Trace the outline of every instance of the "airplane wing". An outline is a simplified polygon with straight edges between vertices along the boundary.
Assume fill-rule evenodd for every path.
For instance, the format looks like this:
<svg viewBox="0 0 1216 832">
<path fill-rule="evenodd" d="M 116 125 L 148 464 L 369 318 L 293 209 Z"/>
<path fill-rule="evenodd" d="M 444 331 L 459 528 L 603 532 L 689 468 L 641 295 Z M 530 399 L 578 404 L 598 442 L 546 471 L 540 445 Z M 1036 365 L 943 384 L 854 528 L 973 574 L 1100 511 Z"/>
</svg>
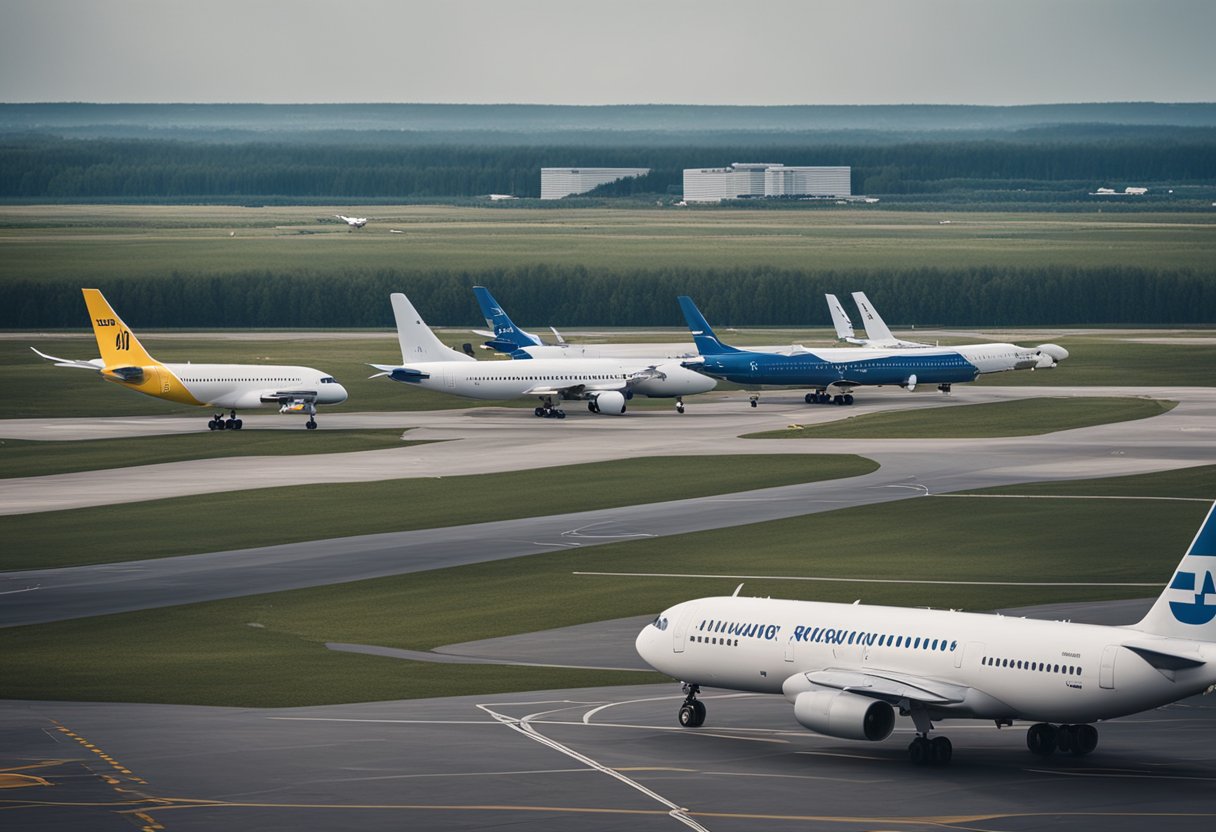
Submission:
<svg viewBox="0 0 1216 832">
<path fill-rule="evenodd" d="M 918 702 L 928 705 L 949 705 L 963 702 L 971 688 L 910 675 L 878 671 L 860 672 L 829 669 L 805 673 L 807 680 L 818 686 L 854 693 L 882 700 L 894 705 L 906 700 Z"/>
<path fill-rule="evenodd" d="M 43 353 L 35 348 L 31 347 L 31 350 L 35 352 L 40 357 L 50 361 L 55 362 L 55 366 L 68 367 L 98 371 L 104 370 L 104 362 L 100 357 L 88 361 L 67 359 L 56 357 Z"/>
</svg>

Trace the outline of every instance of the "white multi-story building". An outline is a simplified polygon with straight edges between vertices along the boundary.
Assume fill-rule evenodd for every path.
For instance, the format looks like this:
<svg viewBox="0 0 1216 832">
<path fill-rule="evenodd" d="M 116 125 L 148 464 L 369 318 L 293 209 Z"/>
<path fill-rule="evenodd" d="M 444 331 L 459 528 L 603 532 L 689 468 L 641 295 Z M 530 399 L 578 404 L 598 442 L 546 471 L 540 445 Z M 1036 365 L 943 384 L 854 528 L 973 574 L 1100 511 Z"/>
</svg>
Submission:
<svg viewBox="0 0 1216 832">
<path fill-rule="evenodd" d="M 734 163 L 728 168 L 700 169 L 685 169 L 683 173 L 684 197 L 685 202 L 710 202 L 747 197 L 776 196 L 851 196 L 851 168 L 847 166 L 809 166 L 789 167 L 776 163 Z"/>
<path fill-rule="evenodd" d="M 598 186 L 626 178 L 647 175 L 651 170 L 647 168 L 541 168 L 541 192 L 540 196 L 541 200 L 558 199 L 570 195 L 588 192 Z"/>
</svg>

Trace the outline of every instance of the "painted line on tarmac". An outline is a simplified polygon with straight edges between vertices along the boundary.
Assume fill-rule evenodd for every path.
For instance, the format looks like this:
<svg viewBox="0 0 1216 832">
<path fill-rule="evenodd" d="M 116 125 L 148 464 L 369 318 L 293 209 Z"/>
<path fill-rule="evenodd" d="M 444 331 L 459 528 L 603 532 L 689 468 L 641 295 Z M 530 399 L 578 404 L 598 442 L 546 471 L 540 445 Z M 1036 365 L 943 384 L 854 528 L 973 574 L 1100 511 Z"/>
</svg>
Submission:
<svg viewBox="0 0 1216 832">
<path fill-rule="evenodd" d="M 1083 588 L 1090 587 L 1163 588 L 1162 582 L 1038 582 L 992 581 L 930 580 L 922 579 L 892 579 L 804 576 L 742 575 L 667 573 L 609 572 L 575 571 L 570 574 L 581 576 L 720 579 L 739 580 L 777 580 L 848 583 L 901 584 L 979 586 L 1031 587 L 1070 587 Z"/>
</svg>

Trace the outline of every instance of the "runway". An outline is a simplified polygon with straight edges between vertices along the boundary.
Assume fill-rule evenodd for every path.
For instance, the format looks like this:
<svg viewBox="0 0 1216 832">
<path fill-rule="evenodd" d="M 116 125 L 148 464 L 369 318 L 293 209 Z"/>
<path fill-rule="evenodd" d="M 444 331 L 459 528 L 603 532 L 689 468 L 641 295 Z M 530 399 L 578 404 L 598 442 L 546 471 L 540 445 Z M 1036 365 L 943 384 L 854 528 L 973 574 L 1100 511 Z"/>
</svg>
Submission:
<svg viewBox="0 0 1216 832">
<path fill-rule="evenodd" d="M 914 769 L 905 758 L 912 725 L 902 720 L 887 742 L 862 744 L 822 737 L 799 728 L 785 699 L 708 690 L 709 720 L 698 730 L 677 727 L 678 686 L 666 684 L 272 710 L 106 703 L 0 702 L 0 817 L 14 828 L 58 830 L 255 828 L 261 830 L 483 829 L 511 826 L 533 830 L 852 830 L 1209 829 L 1216 821 L 1216 761 L 1211 753 L 1216 697 L 1201 697 L 1103 725 L 1098 751 L 1088 757 L 1035 758 L 1025 748 L 1025 730 L 966 723 L 943 725 L 955 746 L 955 765 Z M 410 437 L 459 440 L 359 456 L 334 475 L 373 479 L 503 470 L 537 458 L 579 462 L 648 455 L 747 453 L 863 453 L 882 466 L 865 477 L 646 506 L 93 567 L 0 574 L 0 623 L 9 626 L 415 571 L 650 535 L 666 535 L 992 485 L 1137 473 L 1216 463 L 1216 389 L 1165 390 L 1085 390 L 1080 395 L 1156 395 L 1182 402 L 1170 413 L 1148 420 L 1015 439 L 753 441 L 734 438 L 740 433 L 847 415 L 835 408 L 810 408 L 774 397 L 753 411 L 737 400 L 692 407 L 684 417 L 656 410 L 614 421 L 583 414 L 555 424 L 502 408 L 421 414 L 351 414 L 350 424 L 416 426 Z M 439 648 L 442 655 L 498 661 L 629 668 L 637 619 Z M 1061 392 L 971 387 L 951 398 L 875 394 L 867 408 L 947 406 Z M 99 476 L 81 476 L 78 484 L 21 482 L 0 498 L 29 500 L 27 510 L 48 510 L 58 485 L 75 501 L 94 491 Z M 1136 620 L 1135 601 L 1094 608 L 1056 605 L 1037 614 L 1121 623 Z M 152 477 L 158 487 L 205 494 L 205 468 L 178 462 Z M 318 460 L 275 457 L 241 463 L 272 469 L 266 481 L 295 477 Z M 194 419 L 156 421 L 150 431 L 198 430 Z M 62 423 L 44 428 L 63 436 L 97 429 Z M 8 424 L 0 435 L 39 430 L 38 426 Z M 153 474 L 148 468 L 125 471 L 132 483 Z"/>
<path fill-rule="evenodd" d="M 1156 418 L 1036 436 L 972 440 L 745 440 L 738 434 L 788 424 L 796 414 L 801 420 L 839 418 L 842 408 L 790 408 L 775 405 L 755 416 L 743 401 L 711 405 L 695 416 L 651 412 L 634 421 L 593 416 L 556 423 L 509 410 L 405 414 L 423 424 L 442 424 L 415 433 L 457 440 L 394 450 L 335 455 L 362 460 L 318 463 L 315 457 L 269 457 L 191 462 L 3 482 L 4 500 L 38 509 L 60 500 L 58 488 L 102 502 L 132 492 L 144 478 L 160 472 L 195 493 L 211 489 L 216 478 L 197 473 L 214 465 L 247 466 L 274 480 L 285 470 L 292 485 L 307 467 L 349 478 L 487 472 L 556 458 L 569 463 L 652 455 L 794 453 L 858 453 L 878 461 L 882 467 L 866 476 L 645 505 L 157 559 L 57 569 L 0 573 L 0 626 L 14 626 L 365 579 L 647 537 L 679 534 L 960 490 L 1035 481 L 1113 476 L 1216 463 L 1216 389 L 1168 390 L 1180 405 Z M 943 397 L 896 396 L 871 398 L 869 407 L 941 406 Z M 1037 393 L 994 389 L 952 398 L 950 403 L 1018 397 Z M 99 488 L 102 478 L 124 487 Z M 75 492 L 65 482 L 91 484 Z M 379 421 L 391 415 L 360 417 Z"/>
</svg>

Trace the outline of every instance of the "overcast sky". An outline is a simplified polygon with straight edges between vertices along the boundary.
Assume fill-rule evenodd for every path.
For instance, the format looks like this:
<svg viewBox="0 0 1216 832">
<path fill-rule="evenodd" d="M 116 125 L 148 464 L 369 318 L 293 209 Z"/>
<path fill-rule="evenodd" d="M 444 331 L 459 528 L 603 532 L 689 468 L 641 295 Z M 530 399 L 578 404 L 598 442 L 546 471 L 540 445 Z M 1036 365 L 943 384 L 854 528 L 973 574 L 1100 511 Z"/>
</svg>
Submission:
<svg viewBox="0 0 1216 832">
<path fill-rule="evenodd" d="M 338 102 L 808 104 L 932 103 L 1012 104 L 1099 101 L 1216 101 L 1216 0 L 619 0 L 21 0 L 0 0 L 0 101 L 333 103 Z"/>
</svg>

